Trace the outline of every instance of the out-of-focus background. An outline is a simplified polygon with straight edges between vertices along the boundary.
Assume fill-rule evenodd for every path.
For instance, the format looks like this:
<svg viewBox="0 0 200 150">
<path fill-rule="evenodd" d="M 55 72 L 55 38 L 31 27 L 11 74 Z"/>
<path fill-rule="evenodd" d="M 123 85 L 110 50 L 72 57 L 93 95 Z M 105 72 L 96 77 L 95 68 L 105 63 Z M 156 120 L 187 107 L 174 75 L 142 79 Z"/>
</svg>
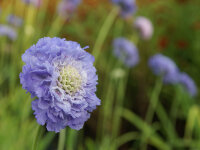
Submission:
<svg viewBox="0 0 200 150">
<path fill-rule="evenodd" d="M 96 57 L 95 65 L 99 79 L 98 82 L 97 95 L 101 100 L 101 105 L 92 113 L 90 118 L 79 132 L 67 127 L 65 137 L 63 149 L 70 150 L 157 150 L 200 150 L 200 98 L 198 93 L 200 84 L 200 0 L 142 0 L 132 1 L 136 8 L 131 8 L 135 11 L 125 17 L 121 12 L 130 9 L 120 0 L 87 0 L 83 0 L 74 5 L 61 3 L 68 0 L 1 0 L 0 5 L 0 123 L 0 150 L 27 150 L 31 149 L 36 133 L 36 129 L 37 123 L 31 108 L 31 95 L 22 89 L 19 78 L 19 74 L 22 70 L 23 63 L 21 59 L 21 55 L 41 38 L 46 36 L 53 37 L 60 37 L 79 42 L 82 47 L 89 45 L 88 51 Z M 188 74 L 194 82 L 192 85 L 170 84 L 161 83 L 159 76 L 154 75 L 148 64 L 149 59 L 154 55 L 159 53 L 166 56 L 175 62 L 180 71 Z M 137 47 L 140 61 L 133 67 L 128 67 L 113 54 L 114 49 L 113 42 L 117 37 L 123 37 L 131 42 Z M 48 132 L 47 132 L 44 126 L 39 139 L 38 150 L 57 150 L 59 135 L 53 132 Z M 139 16 L 143 16 L 151 22 L 152 28 L 147 27 L 153 34 L 146 38 L 141 35 L 142 26 L 136 27 L 135 22 Z M 195 83 L 197 92 L 193 95 L 189 92 L 190 86 L 194 86 Z"/>
</svg>

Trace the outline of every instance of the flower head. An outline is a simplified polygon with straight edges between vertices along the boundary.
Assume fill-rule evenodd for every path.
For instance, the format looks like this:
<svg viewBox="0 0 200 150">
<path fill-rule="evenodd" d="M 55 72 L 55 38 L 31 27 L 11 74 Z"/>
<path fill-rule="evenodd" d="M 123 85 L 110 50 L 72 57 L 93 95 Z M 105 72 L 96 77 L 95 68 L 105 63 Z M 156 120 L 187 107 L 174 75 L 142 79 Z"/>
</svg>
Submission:
<svg viewBox="0 0 200 150">
<path fill-rule="evenodd" d="M 27 4 L 31 4 L 35 6 L 35 7 L 39 7 L 41 4 L 42 0 L 22 0 L 23 2 Z"/>
<path fill-rule="evenodd" d="M 153 26 L 150 20 L 144 17 L 140 17 L 136 18 L 136 19 L 134 23 L 134 27 L 139 31 L 140 35 L 141 38 L 145 40 L 147 40 L 151 38 L 153 33 Z"/>
<path fill-rule="evenodd" d="M 23 22 L 22 19 L 14 15 L 8 15 L 7 17 L 7 21 L 8 23 L 13 25 L 19 27 L 21 26 Z"/>
<path fill-rule="evenodd" d="M 173 84 L 178 82 L 178 77 L 179 71 L 175 63 L 169 58 L 161 54 L 157 54 L 155 55 L 150 58 L 148 63 L 150 68 L 151 68 L 154 74 L 157 75 L 162 76 L 165 83 L 168 83 Z"/>
<path fill-rule="evenodd" d="M 88 120 L 91 112 L 95 109 L 97 105 L 100 105 L 100 101 L 95 94 L 96 90 L 97 80 L 96 70 L 93 65 L 94 57 L 85 51 L 78 43 L 58 38 L 50 38 L 46 37 L 39 40 L 36 45 L 34 45 L 30 48 L 23 54 L 22 59 L 26 64 L 23 68 L 23 70 L 20 74 L 20 80 L 23 88 L 30 92 L 32 97 L 37 97 L 37 99 L 32 102 L 32 108 L 35 112 L 34 113 L 38 123 L 42 125 L 46 124 L 47 130 L 52 131 L 58 132 L 67 126 L 77 130 L 82 129 L 84 122 Z"/>
<path fill-rule="evenodd" d="M 113 3 L 117 5 L 121 8 L 121 13 L 122 17 L 126 17 L 130 16 L 136 11 L 136 7 L 135 0 L 112 0 Z"/>
<path fill-rule="evenodd" d="M 133 43 L 128 40 L 124 38 L 116 38 L 113 42 L 114 52 L 115 56 L 119 58 L 123 63 L 129 67 L 133 67 L 138 64 L 139 60 L 139 56 L 138 51 L 136 47 Z"/>
<path fill-rule="evenodd" d="M 9 39 L 14 41 L 17 37 L 17 33 L 13 28 L 6 25 L 4 25 L 0 24 L 0 36 L 7 36 Z"/>
<path fill-rule="evenodd" d="M 57 10 L 59 15 L 63 18 L 65 19 L 72 15 L 77 8 L 78 6 L 81 2 L 81 0 L 62 0 L 58 5 L 58 6 Z"/>
<path fill-rule="evenodd" d="M 180 73 L 179 76 L 179 82 L 182 86 L 183 85 L 184 88 L 187 92 L 188 90 L 188 93 L 192 96 L 198 95 L 197 94 L 197 88 L 195 82 L 193 80 L 188 74 L 184 73 Z"/>
</svg>

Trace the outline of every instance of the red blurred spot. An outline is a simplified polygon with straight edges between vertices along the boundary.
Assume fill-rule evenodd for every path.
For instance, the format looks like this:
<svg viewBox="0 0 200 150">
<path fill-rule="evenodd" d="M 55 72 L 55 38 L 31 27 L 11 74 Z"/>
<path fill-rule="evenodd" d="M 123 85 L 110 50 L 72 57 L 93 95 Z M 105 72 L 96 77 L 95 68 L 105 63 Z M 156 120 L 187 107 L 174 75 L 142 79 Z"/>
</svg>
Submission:
<svg viewBox="0 0 200 150">
<path fill-rule="evenodd" d="M 176 46 L 180 49 L 185 49 L 188 45 L 187 41 L 183 40 L 179 40 L 178 42 L 177 40 Z"/>
<path fill-rule="evenodd" d="M 158 46 L 160 49 L 164 49 L 168 46 L 169 42 L 168 38 L 166 37 L 160 37 L 158 41 Z"/>
<path fill-rule="evenodd" d="M 200 21 L 198 21 L 194 23 L 193 28 L 196 30 L 200 30 Z"/>
</svg>

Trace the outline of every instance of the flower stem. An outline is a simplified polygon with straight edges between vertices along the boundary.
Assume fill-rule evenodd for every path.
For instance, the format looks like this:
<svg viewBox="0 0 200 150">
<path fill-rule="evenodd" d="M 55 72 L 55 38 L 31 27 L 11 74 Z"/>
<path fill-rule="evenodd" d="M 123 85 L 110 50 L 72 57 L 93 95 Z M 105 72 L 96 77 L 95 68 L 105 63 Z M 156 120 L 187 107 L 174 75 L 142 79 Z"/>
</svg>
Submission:
<svg viewBox="0 0 200 150">
<path fill-rule="evenodd" d="M 112 25 L 118 13 L 118 8 L 113 8 L 112 10 L 106 19 L 100 30 L 95 43 L 94 45 L 92 54 L 93 54 L 96 60 L 95 62 L 97 62 L 98 56 L 99 58 L 100 51 L 105 40 Z"/>
<path fill-rule="evenodd" d="M 40 125 L 39 124 L 36 130 L 36 134 L 33 142 L 32 150 L 37 150 L 38 142 L 41 134 L 42 126 Z"/>
<path fill-rule="evenodd" d="M 124 74 L 126 74 L 124 78 L 120 79 L 119 79 L 118 83 L 118 87 L 116 95 L 117 95 L 115 108 L 114 109 L 113 123 L 112 132 L 112 138 L 115 139 L 117 138 L 119 132 L 121 121 L 121 117 L 120 117 L 122 112 L 121 111 L 120 107 L 122 107 L 124 102 L 124 98 L 126 90 L 128 79 L 129 70 L 127 68 L 125 71 L 126 73 Z"/>
<path fill-rule="evenodd" d="M 160 91 L 161 93 L 162 85 L 162 78 L 158 78 L 155 85 L 153 90 L 152 93 L 150 100 L 150 103 L 148 108 L 146 117 L 145 119 L 147 123 L 151 124 L 155 111 L 156 108 L 158 103 L 159 97 Z M 143 131 L 142 139 L 141 150 L 145 150 L 147 149 L 147 145 L 146 142 L 148 138 L 148 137 Z"/>
<path fill-rule="evenodd" d="M 59 35 L 59 34 L 61 30 L 64 25 L 64 21 L 61 21 L 63 20 L 59 17 L 61 16 L 57 16 L 54 21 L 51 25 L 50 29 L 47 35 L 47 36 L 54 37 L 55 35 Z"/>
<path fill-rule="evenodd" d="M 67 128 L 70 130 L 67 130 L 67 135 L 66 146 L 66 150 L 71 150 L 75 149 L 76 145 L 76 144 L 78 133 L 77 131 L 70 128 Z"/>
<path fill-rule="evenodd" d="M 172 119 L 173 124 L 176 124 L 176 120 L 179 106 L 180 106 L 180 100 L 182 99 L 181 88 L 180 90 L 181 87 L 180 86 L 176 86 L 176 95 L 174 100 L 173 100 L 171 108 L 170 115 Z"/>
<path fill-rule="evenodd" d="M 157 80 L 151 96 L 149 108 L 148 107 L 146 119 L 147 123 L 151 123 L 153 118 L 154 113 L 158 102 L 159 96 L 162 86 L 162 78 L 158 78 L 158 80 Z"/>
<path fill-rule="evenodd" d="M 58 150 L 63 150 L 65 145 L 65 137 L 66 129 L 64 129 L 60 131 L 59 136 Z"/>
</svg>

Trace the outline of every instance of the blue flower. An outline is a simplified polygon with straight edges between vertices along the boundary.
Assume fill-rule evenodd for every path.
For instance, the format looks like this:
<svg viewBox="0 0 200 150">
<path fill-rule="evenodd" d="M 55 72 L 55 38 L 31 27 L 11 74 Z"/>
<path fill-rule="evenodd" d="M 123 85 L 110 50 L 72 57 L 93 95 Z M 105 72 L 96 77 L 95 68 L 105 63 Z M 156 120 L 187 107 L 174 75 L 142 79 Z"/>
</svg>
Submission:
<svg viewBox="0 0 200 150">
<path fill-rule="evenodd" d="M 188 93 L 192 96 L 196 96 L 197 94 L 197 88 L 195 82 L 193 80 L 188 74 L 184 73 L 180 73 L 179 76 L 179 83 L 183 86 L 186 91 L 188 91 Z"/>
<path fill-rule="evenodd" d="M 39 7 L 41 4 L 42 0 L 22 0 L 23 2 L 27 4 L 31 4 L 35 6 L 35 7 Z"/>
<path fill-rule="evenodd" d="M 13 25 L 19 27 L 21 26 L 23 22 L 22 19 L 14 15 L 8 15 L 7 17 L 7 21 L 8 23 Z"/>
<path fill-rule="evenodd" d="M 178 82 L 179 69 L 178 68 L 174 62 L 169 58 L 161 54 L 157 54 L 153 56 L 149 59 L 149 60 L 148 64 L 149 66 L 152 70 L 155 75 L 158 75 L 163 77 L 164 83 L 174 84 Z"/>
<path fill-rule="evenodd" d="M 34 45 L 31 47 L 23 54 L 22 59 L 26 64 L 23 68 L 23 70 L 20 74 L 20 80 L 23 87 L 27 92 L 31 93 L 32 98 L 37 97 L 32 103 L 32 108 L 35 112 L 34 113 L 38 123 L 42 125 L 46 125 L 48 131 L 53 131 L 58 132 L 68 126 L 74 129 L 78 130 L 82 128 L 84 124 L 90 117 L 90 113 L 95 109 L 97 105 L 100 105 L 100 101 L 95 94 L 98 77 L 97 78 L 95 66 L 93 66 L 94 58 L 91 54 L 87 53 L 78 43 L 70 41 L 66 41 L 65 39 L 45 37 L 39 40 L 36 45 Z"/>
<path fill-rule="evenodd" d="M 9 39 L 14 41 L 17 37 L 17 32 L 12 28 L 6 25 L 4 25 L 0 24 L 0 36 L 7 36 Z"/>
<path fill-rule="evenodd" d="M 133 43 L 128 40 L 124 38 L 116 38 L 113 42 L 114 52 L 115 56 L 119 58 L 123 63 L 129 67 L 133 67 L 139 63 L 139 56 L 138 51 L 136 47 Z"/>
<path fill-rule="evenodd" d="M 58 10 L 58 13 L 62 18 L 67 19 L 72 15 L 73 15 L 74 11 L 76 11 L 76 10 L 78 6 L 81 2 L 81 0 L 62 0 L 58 5 L 57 12 Z"/>
<path fill-rule="evenodd" d="M 126 17 L 131 16 L 135 11 L 136 13 L 136 7 L 135 0 L 112 0 L 113 3 L 117 5 L 121 8 L 121 13 L 122 17 Z"/>
</svg>

